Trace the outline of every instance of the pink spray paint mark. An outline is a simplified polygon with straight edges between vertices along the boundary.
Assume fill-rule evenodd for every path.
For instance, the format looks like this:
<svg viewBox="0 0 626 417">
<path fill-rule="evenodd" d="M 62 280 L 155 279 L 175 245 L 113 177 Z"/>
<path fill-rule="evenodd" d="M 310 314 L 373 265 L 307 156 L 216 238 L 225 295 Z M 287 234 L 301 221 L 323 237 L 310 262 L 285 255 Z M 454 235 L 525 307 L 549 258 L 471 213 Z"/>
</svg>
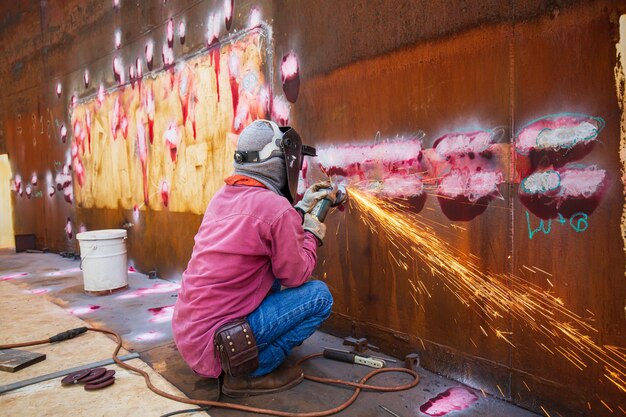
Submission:
<svg viewBox="0 0 626 417">
<path fill-rule="evenodd" d="M 178 32 L 179 40 L 181 45 L 184 45 L 186 38 L 186 24 L 184 20 L 181 20 L 178 27 Z"/>
<path fill-rule="evenodd" d="M 145 131 L 144 125 L 140 119 L 137 119 L 136 125 L 137 131 L 137 149 L 142 168 L 143 180 L 144 203 L 147 205 L 149 204 L 148 186 L 147 167 L 148 160 L 147 162 L 147 147 Z"/>
<path fill-rule="evenodd" d="M 380 142 L 375 144 L 352 146 L 332 146 L 318 149 L 318 161 L 323 171 L 329 175 L 337 175 L 345 177 L 355 177 L 362 180 L 380 180 L 392 174 L 403 173 L 412 173 L 421 170 L 419 164 L 422 158 L 422 145 L 419 139 L 406 139 Z"/>
<path fill-rule="evenodd" d="M 114 79 L 121 85 L 124 81 L 124 69 L 122 65 L 121 60 L 117 55 L 113 59 L 112 63 L 112 67 L 114 75 Z"/>
<path fill-rule="evenodd" d="M 139 56 L 136 60 L 136 78 L 137 80 L 141 80 L 143 76 L 143 65 L 142 61 L 140 57 Z"/>
<path fill-rule="evenodd" d="M 500 197 L 499 187 L 504 181 L 504 174 L 497 166 L 493 159 L 496 143 L 503 133 L 502 128 L 492 130 L 480 130 L 448 133 L 438 138 L 434 143 L 434 151 L 430 160 L 431 174 L 437 181 L 437 197 L 442 211 L 451 221 L 469 221 L 486 211 L 490 201 Z"/>
<path fill-rule="evenodd" d="M 236 114 L 238 105 L 239 97 L 239 86 L 238 79 L 240 75 L 240 67 L 239 56 L 232 50 L 228 58 L 229 80 L 231 91 L 233 110 L 233 114 Z"/>
<path fill-rule="evenodd" d="M 478 396 L 468 389 L 460 387 L 452 387 L 434 397 L 430 399 L 420 407 L 420 411 L 430 416 L 437 417 L 445 415 L 453 411 L 458 411 L 466 409 L 478 400 Z"/>
<path fill-rule="evenodd" d="M 300 83 L 298 59 L 295 52 L 291 51 L 282 58 L 281 67 L 280 65 L 282 86 L 283 90 L 288 101 L 295 104 L 299 93 Z"/>
<path fill-rule="evenodd" d="M 57 82 L 56 91 L 57 98 L 60 98 L 62 91 L 62 84 Z"/>
<path fill-rule="evenodd" d="M 206 34 L 207 46 L 211 46 L 218 41 L 220 32 L 220 23 L 218 17 L 215 13 L 210 13 L 207 23 L 207 30 Z"/>
<path fill-rule="evenodd" d="M 605 126 L 604 119 L 581 114 L 565 113 L 545 116 L 531 122 L 522 128 L 515 139 L 515 150 L 522 155 L 528 155 L 531 160 L 531 171 L 541 165 L 546 166 L 551 165 L 558 168 L 568 162 L 579 160 L 591 152 L 599 134 Z"/>
<path fill-rule="evenodd" d="M 66 143 L 67 135 L 67 129 L 65 125 L 63 124 L 62 124 L 60 129 L 60 133 L 61 137 L 63 143 Z"/>
<path fill-rule="evenodd" d="M 66 222 L 65 231 L 68 238 L 69 239 L 71 240 L 73 237 L 73 233 L 71 219 L 68 217 Z"/>
<path fill-rule="evenodd" d="M 80 273 L 82 270 L 78 267 L 74 268 L 70 268 L 62 270 L 57 271 L 49 272 L 44 275 L 47 277 L 52 277 L 67 276 L 73 274 Z"/>
<path fill-rule="evenodd" d="M 26 277 L 30 275 L 28 272 L 17 272 L 19 273 L 14 273 L 0 276 L 0 280 L 4 281 L 5 280 L 11 280 L 19 278 L 22 278 Z"/>
<path fill-rule="evenodd" d="M 587 166 L 575 164 L 571 164 L 561 168 L 535 172 L 522 180 L 519 189 L 519 199 L 527 209 L 541 219 L 551 219 L 556 218 L 560 215 L 569 218 L 578 213 L 589 215 L 597 208 L 608 186 L 608 179 L 607 172 L 594 165 Z"/>
<path fill-rule="evenodd" d="M 102 105 L 104 101 L 105 97 L 105 93 L 104 86 L 103 84 L 100 84 L 97 95 L 97 101 L 99 105 Z"/>
<path fill-rule="evenodd" d="M 64 197 L 65 201 L 69 204 L 72 204 L 73 202 L 73 191 L 72 187 L 67 187 L 63 189 L 64 193 Z"/>
<path fill-rule="evenodd" d="M 88 149 L 90 154 L 91 152 L 91 113 L 88 108 L 85 113 L 85 121 L 87 138 L 88 144 Z"/>
<path fill-rule="evenodd" d="M 163 64 L 165 68 L 169 68 L 173 66 L 174 62 L 174 55 L 173 48 L 165 44 L 162 47 L 162 58 Z"/>
<path fill-rule="evenodd" d="M 262 16 L 261 12 L 258 8 L 254 7 L 251 11 L 248 24 L 249 28 L 252 28 L 256 27 L 260 25 L 262 20 Z"/>
<path fill-rule="evenodd" d="M 169 47 L 171 48 L 173 47 L 174 39 L 174 23 L 172 18 L 170 18 L 167 23 L 166 29 L 167 41 Z"/>
<path fill-rule="evenodd" d="M 147 309 L 152 315 L 152 317 L 149 321 L 152 323 L 163 323 L 171 321 L 174 311 L 174 304 L 169 306 L 160 307 L 152 308 Z"/>
<path fill-rule="evenodd" d="M 132 86 L 134 89 L 135 78 L 136 80 L 135 73 L 135 66 L 133 65 L 129 65 L 129 70 L 128 68 L 129 74 L 129 80 L 131 84 L 131 88 Z"/>
<path fill-rule="evenodd" d="M 86 170 L 85 169 L 82 161 L 79 157 L 75 157 L 74 159 L 73 157 L 73 165 L 75 174 L 78 180 L 79 186 L 84 186 L 86 174 Z"/>
<path fill-rule="evenodd" d="M 153 331 L 148 332 L 142 333 L 136 336 L 135 336 L 134 340 L 139 341 L 151 341 L 158 340 L 164 338 L 165 335 L 161 332 Z"/>
<path fill-rule="evenodd" d="M 192 84 L 192 76 L 191 71 L 186 65 L 178 74 L 178 93 L 182 111 L 183 121 L 183 126 L 186 122 L 188 117 L 189 109 L 189 103 L 191 94 Z"/>
<path fill-rule="evenodd" d="M 190 97 L 189 106 L 189 117 L 191 121 L 192 125 L 193 134 L 194 140 L 195 140 L 197 136 L 196 125 L 196 113 L 195 111 L 196 107 L 197 99 L 195 95 L 194 95 Z"/>
<path fill-rule="evenodd" d="M 128 267 L 128 272 L 137 272 L 135 268 L 132 265 Z"/>
<path fill-rule="evenodd" d="M 121 122 L 120 118 L 121 113 L 120 106 L 119 97 L 116 97 L 114 104 L 112 113 L 111 118 L 111 133 L 114 140 L 118 139 L 117 138 L 117 132 L 120 126 L 120 122 Z"/>
<path fill-rule="evenodd" d="M 76 108 L 77 104 L 78 104 L 78 100 L 76 94 L 73 94 L 70 99 L 70 101 L 72 108 Z"/>
<path fill-rule="evenodd" d="M 489 203 L 494 199 L 500 196 L 499 186 L 504 180 L 503 172 L 497 171 L 486 171 L 472 172 L 467 169 L 453 169 L 452 171 L 441 178 L 438 183 L 437 190 L 438 198 L 442 211 L 450 220 L 457 221 L 469 221 L 486 211 Z"/>
<path fill-rule="evenodd" d="M 31 294 L 38 295 L 46 294 L 46 293 L 50 292 L 50 289 L 48 288 L 35 288 L 37 289 L 28 290 L 27 292 Z"/>
<path fill-rule="evenodd" d="M 121 47 L 121 31 L 120 29 L 116 29 L 114 33 L 114 42 L 115 48 L 119 50 Z"/>
<path fill-rule="evenodd" d="M 234 0 L 224 0 L 223 6 L 224 18 L 225 26 L 226 30 L 230 30 L 232 23 L 233 14 L 234 6 Z"/>
<path fill-rule="evenodd" d="M 275 121 L 280 125 L 289 125 L 290 113 L 290 106 L 288 102 L 284 96 L 276 96 L 273 100 L 272 112 L 272 116 Z"/>
<path fill-rule="evenodd" d="M 169 190 L 167 182 L 163 181 L 161 185 L 160 193 L 162 202 L 165 207 L 168 207 L 169 199 Z"/>
<path fill-rule="evenodd" d="M 388 140 L 371 144 L 352 146 L 332 146 L 318 149 L 318 162 L 322 171 L 328 175 L 341 177 L 340 181 L 382 199 L 405 199 L 413 208 L 417 212 L 423 209 L 427 197 L 422 179 L 423 168 L 421 162 L 423 158 L 421 142 L 419 138 Z"/>
<path fill-rule="evenodd" d="M 139 220 L 140 211 L 138 206 L 136 203 L 133 207 L 133 220 L 136 222 L 140 221 Z"/>
<path fill-rule="evenodd" d="M 146 93 L 146 97 L 144 106 L 148 121 L 148 135 L 150 143 L 152 144 L 154 139 L 154 125 L 155 109 L 155 105 L 152 90 L 153 89 L 149 88 Z"/>
<path fill-rule="evenodd" d="M 124 139 L 127 139 L 128 131 L 128 121 L 126 116 L 124 115 L 121 119 L 120 125 L 120 129 L 122 133 Z"/>
<path fill-rule="evenodd" d="M 207 24 L 207 31 L 206 35 L 207 39 L 207 46 L 210 47 L 215 44 L 216 44 L 219 39 L 220 29 L 220 23 L 219 18 L 216 14 L 212 13 L 209 17 Z M 216 81 L 216 87 L 217 97 L 218 103 L 220 100 L 219 75 L 220 73 L 220 53 L 219 48 L 215 47 L 213 50 L 209 51 L 210 61 L 211 65 L 213 65 L 215 71 Z"/>
<path fill-rule="evenodd" d="M 152 41 L 148 41 L 150 42 L 147 42 L 144 49 L 146 61 L 148 69 L 149 70 L 151 71 L 153 67 L 153 63 L 154 45 Z"/>
<path fill-rule="evenodd" d="M 121 295 L 116 298 L 120 299 L 128 299 L 141 297 L 149 295 L 158 294 L 162 294 L 177 291 L 180 289 L 180 285 L 175 283 L 167 283 L 163 284 L 156 284 L 149 288 L 141 288 L 137 290 L 130 293 Z M 133 271 L 128 270 L 131 272 L 135 272 L 133 267 Z"/>
<path fill-rule="evenodd" d="M 177 150 L 180 144 L 180 134 L 176 125 L 171 124 L 166 131 L 164 135 L 165 143 L 166 148 L 169 149 L 170 157 L 172 162 L 176 162 Z"/>
<path fill-rule="evenodd" d="M 89 306 L 73 308 L 74 309 L 69 309 L 70 314 L 77 316 L 80 316 L 88 314 L 101 308 L 100 306 L 96 305 L 89 305 Z"/>
<path fill-rule="evenodd" d="M 21 175 L 17 174 L 14 177 L 13 183 L 14 185 L 14 190 L 17 191 L 21 188 L 22 183 L 22 179 Z"/>
<path fill-rule="evenodd" d="M 210 52 L 211 56 L 211 61 L 214 67 L 215 72 L 216 84 L 217 100 L 219 104 L 220 101 L 220 82 L 219 84 L 220 68 L 221 56 L 219 48 L 215 48 L 214 50 Z"/>
</svg>

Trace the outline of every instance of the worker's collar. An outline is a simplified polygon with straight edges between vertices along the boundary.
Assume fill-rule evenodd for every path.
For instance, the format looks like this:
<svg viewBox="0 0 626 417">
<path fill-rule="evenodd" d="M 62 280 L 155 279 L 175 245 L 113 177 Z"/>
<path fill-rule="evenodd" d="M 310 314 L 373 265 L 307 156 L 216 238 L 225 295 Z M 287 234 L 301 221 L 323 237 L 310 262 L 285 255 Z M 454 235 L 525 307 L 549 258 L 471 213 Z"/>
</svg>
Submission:
<svg viewBox="0 0 626 417">
<path fill-rule="evenodd" d="M 227 185 L 236 186 L 246 186 L 259 187 L 266 188 L 266 186 L 257 180 L 244 175 L 232 175 L 224 180 Z"/>
</svg>

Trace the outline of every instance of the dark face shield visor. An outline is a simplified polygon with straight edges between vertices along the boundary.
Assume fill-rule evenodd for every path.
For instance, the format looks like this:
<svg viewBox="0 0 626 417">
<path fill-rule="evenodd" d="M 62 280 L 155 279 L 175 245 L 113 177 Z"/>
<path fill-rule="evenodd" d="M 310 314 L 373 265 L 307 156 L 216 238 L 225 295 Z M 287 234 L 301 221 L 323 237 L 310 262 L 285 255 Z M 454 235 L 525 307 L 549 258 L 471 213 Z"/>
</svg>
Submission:
<svg viewBox="0 0 626 417">
<path fill-rule="evenodd" d="M 302 168 L 305 156 L 317 157 L 315 148 L 302 144 L 302 141 L 297 131 L 289 126 L 284 126 L 279 129 L 283 132 L 282 147 L 284 153 L 286 165 L 288 187 L 288 191 L 285 195 L 293 205 L 296 199 L 299 174 Z"/>
</svg>

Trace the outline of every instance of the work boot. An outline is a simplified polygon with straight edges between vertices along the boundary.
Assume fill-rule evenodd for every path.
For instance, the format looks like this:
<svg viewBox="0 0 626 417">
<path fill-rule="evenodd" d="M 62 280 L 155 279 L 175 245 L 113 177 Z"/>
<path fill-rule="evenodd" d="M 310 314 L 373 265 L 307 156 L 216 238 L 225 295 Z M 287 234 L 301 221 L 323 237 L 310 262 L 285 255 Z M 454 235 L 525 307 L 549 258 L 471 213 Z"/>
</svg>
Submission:
<svg viewBox="0 0 626 417">
<path fill-rule="evenodd" d="M 302 369 L 296 365 L 284 365 L 284 364 L 269 374 L 258 377 L 233 377 L 227 374 L 225 375 L 222 388 L 222 392 L 227 396 L 236 398 L 280 392 L 291 388 L 297 385 L 303 380 L 304 376 Z"/>
</svg>

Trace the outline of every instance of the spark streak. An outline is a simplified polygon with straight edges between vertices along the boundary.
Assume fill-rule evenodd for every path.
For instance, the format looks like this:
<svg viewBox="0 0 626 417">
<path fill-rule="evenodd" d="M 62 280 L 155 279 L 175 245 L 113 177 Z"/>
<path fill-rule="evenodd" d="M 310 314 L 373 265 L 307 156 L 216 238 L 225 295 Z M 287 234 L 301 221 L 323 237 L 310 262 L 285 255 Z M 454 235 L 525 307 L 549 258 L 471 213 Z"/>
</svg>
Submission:
<svg viewBox="0 0 626 417">
<path fill-rule="evenodd" d="M 540 341 L 536 342 L 540 347 L 553 354 L 557 352 L 576 368 L 582 370 L 592 362 L 600 364 L 604 367 L 604 376 L 621 391 L 626 392 L 626 364 L 623 353 L 615 346 L 602 346 L 593 341 L 589 334 L 597 333 L 596 329 L 580 316 L 566 307 L 561 299 L 533 283 L 513 274 L 497 274 L 484 271 L 476 260 L 438 236 L 435 230 L 420 216 L 410 211 L 401 203 L 375 197 L 359 189 L 348 188 L 350 205 L 361 213 L 361 218 L 371 231 L 386 237 L 407 259 L 416 259 L 423 263 L 424 269 L 429 270 L 435 278 L 440 279 L 446 288 L 465 305 L 470 306 L 485 320 L 485 325 L 495 336 L 512 345 L 505 335 L 511 334 L 497 328 L 496 319 L 509 316 L 544 338 L 552 349 Z M 406 269 L 408 264 L 397 254 L 390 256 L 400 266 Z M 411 286 L 427 290 L 423 282 L 418 279 Z M 482 332 L 487 336 L 486 328 L 480 326 Z"/>
</svg>

